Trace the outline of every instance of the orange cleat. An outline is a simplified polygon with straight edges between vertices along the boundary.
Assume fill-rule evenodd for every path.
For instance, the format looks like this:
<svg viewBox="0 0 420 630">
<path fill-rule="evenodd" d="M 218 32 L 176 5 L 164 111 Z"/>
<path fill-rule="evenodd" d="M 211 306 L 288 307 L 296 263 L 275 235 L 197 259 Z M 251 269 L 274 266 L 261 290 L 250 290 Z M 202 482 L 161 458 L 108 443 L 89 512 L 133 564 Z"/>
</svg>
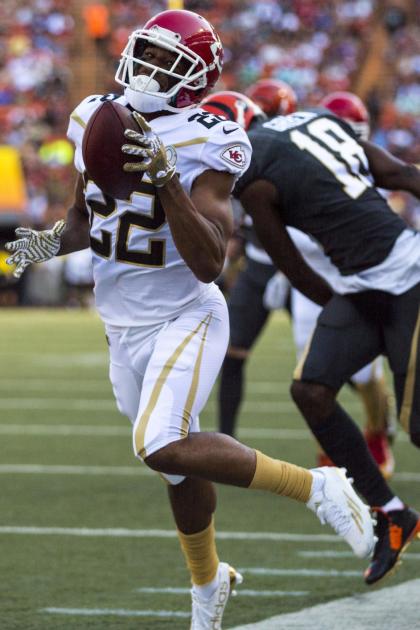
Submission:
<svg viewBox="0 0 420 630">
<path fill-rule="evenodd" d="M 401 510 L 397 510 L 386 513 L 378 508 L 373 508 L 377 519 L 375 530 L 375 534 L 377 539 L 371 563 L 364 573 L 365 582 L 370 585 L 375 583 L 395 571 L 400 563 L 401 557 L 409 545 L 416 537 L 420 537 L 420 515 L 416 512 L 406 506 Z"/>
</svg>

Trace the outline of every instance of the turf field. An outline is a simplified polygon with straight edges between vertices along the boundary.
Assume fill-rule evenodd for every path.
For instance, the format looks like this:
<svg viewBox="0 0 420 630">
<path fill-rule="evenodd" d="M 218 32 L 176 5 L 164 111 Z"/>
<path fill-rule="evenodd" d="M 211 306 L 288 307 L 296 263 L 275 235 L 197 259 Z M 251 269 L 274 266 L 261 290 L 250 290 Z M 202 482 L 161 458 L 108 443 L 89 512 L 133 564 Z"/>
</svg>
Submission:
<svg viewBox="0 0 420 630">
<path fill-rule="evenodd" d="M 1 630 L 122 629 L 178 630 L 189 628 L 188 576 L 174 534 L 164 483 L 133 458 L 128 421 L 117 413 L 107 375 L 107 349 L 101 323 L 94 313 L 73 311 L 5 310 L 0 312 L 2 339 L 0 347 L 1 364 L 1 501 L 0 520 L 1 562 L 0 626 Z M 219 556 L 244 571 L 243 592 L 229 602 L 224 627 L 231 628 L 369 590 L 360 577 L 366 562 L 351 557 L 350 550 L 300 504 L 261 493 L 220 486 L 216 524 L 219 535 Z M 287 318 L 276 314 L 258 344 L 249 365 L 246 401 L 242 410 L 239 438 L 274 456 L 308 466 L 314 465 L 314 445 L 287 392 L 295 354 Z M 419 455 L 400 433 L 395 449 L 398 470 L 392 485 L 405 501 L 420 507 L 420 478 Z M 382 586 L 388 587 L 417 578 L 420 572 L 420 545 L 413 544 L 399 573 Z M 202 427 L 210 430 L 215 427 L 215 404 L 213 396 L 202 416 Z M 360 419 L 360 406 L 352 392 L 341 394 L 351 411 Z M 346 627 L 345 617 L 337 622 L 337 628 Z"/>
</svg>

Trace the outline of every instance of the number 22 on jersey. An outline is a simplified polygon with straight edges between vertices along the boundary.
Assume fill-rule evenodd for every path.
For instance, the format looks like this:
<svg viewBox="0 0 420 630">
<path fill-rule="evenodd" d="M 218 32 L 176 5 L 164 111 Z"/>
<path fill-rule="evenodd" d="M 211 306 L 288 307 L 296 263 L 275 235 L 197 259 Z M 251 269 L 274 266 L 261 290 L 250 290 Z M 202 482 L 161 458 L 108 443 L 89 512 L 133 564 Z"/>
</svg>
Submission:
<svg viewBox="0 0 420 630">
<path fill-rule="evenodd" d="M 372 187 L 372 182 L 360 170 L 362 166 L 368 171 L 368 161 L 361 145 L 345 132 L 340 125 L 327 118 L 319 118 L 308 124 L 306 128 L 310 135 L 296 129 L 290 132 L 291 141 L 302 150 L 306 150 L 327 168 L 342 185 L 345 193 L 353 199 L 357 199 L 368 187 Z"/>
<path fill-rule="evenodd" d="M 95 197 L 100 197 L 101 201 L 92 198 L 87 192 L 88 183 L 94 183 L 85 180 L 86 203 L 89 209 L 91 230 L 90 239 L 92 251 L 101 257 L 109 260 L 112 256 L 112 232 L 107 229 L 100 229 L 101 238 L 96 238 L 92 234 L 95 218 L 102 219 L 110 219 L 124 205 L 130 204 L 136 210 L 126 209 L 119 213 L 116 219 L 115 261 L 123 263 L 146 267 L 161 267 L 165 266 L 166 243 L 165 239 L 152 238 L 152 234 L 160 229 L 166 221 L 163 207 L 155 193 L 155 188 L 151 183 L 143 181 L 139 183 L 139 190 L 134 193 L 129 201 L 116 200 L 102 192 L 95 185 Z M 134 249 L 129 246 L 130 236 L 135 228 L 146 233 L 146 237 L 141 239 L 145 242 L 145 247 L 141 249 Z"/>
</svg>

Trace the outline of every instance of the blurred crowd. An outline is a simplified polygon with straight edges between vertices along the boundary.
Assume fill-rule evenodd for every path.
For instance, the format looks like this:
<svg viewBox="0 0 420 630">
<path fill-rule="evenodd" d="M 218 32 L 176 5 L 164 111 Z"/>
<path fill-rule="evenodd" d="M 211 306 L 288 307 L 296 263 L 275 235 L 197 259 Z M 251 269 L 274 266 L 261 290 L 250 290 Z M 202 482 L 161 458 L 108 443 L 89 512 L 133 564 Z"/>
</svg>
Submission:
<svg viewBox="0 0 420 630">
<path fill-rule="evenodd" d="M 358 65 L 361 43 L 369 29 L 375 4 L 375 0 L 354 0 L 350 1 L 312 0 L 232 0 L 185 0 L 185 8 L 196 11 L 207 17 L 219 33 L 224 46 L 225 58 L 223 77 L 219 85 L 223 88 L 241 90 L 261 77 L 270 76 L 284 80 L 293 86 L 301 101 L 307 103 L 318 100 L 326 91 L 349 88 L 351 77 Z M 149 17 L 166 6 L 164 1 L 152 1 L 146 4 L 128 0 L 110 0 L 111 33 L 109 49 L 111 56 L 118 56 L 134 24 L 141 24 Z"/>
<path fill-rule="evenodd" d="M 74 24 L 67 0 L 3 0 L 0 4 L 0 143 L 17 147 L 21 153 L 28 192 L 28 217 L 36 226 L 50 223 L 63 214 L 62 204 L 66 202 L 70 182 L 72 178 L 71 166 L 73 157 L 73 148 L 66 138 L 69 110 L 69 84 L 71 61 L 71 48 Z"/>
<path fill-rule="evenodd" d="M 365 96 L 372 122 L 372 140 L 407 161 L 420 162 L 420 0 L 184 0 L 185 8 L 201 13 L 214 24 L 224 44 L 225 60 L 223 77 L 217 88 L 243 90 L 260 77 L 274 77 L 288 82 L 297 93 L 301 106 L 315 105 L 329 91 L 354 89 L 368 54 L 378 20 L 382 21 L 388 39 L 384 74 L 381 81 Z M 115 92 L 118 88 L 113 79 L 117 61 L 131 31 L 156 13 L 167 8 L 167 0 L 87 0 L 83 3 L 69 0 L 3 0 L 0 4 L 0 143 L 17 147 L 21 153 L 28 190 L 28 220 L 37 227 L 48 226 L 64 215 L 73 183 L 72 161 L 73 150 L 65 135 L 69 116 L 74 100 L 71 90 L 75 27 L 75 7 L 82 4 L 85 36 L 94 41 L 94 49 L 109 69 L 103 79 L 103 91 Z M 416 226 L 420 227 L 419 204 L 407 196 L 397 193 L 390 198 L 396 210 L 404 213 Z"/>
</svg>

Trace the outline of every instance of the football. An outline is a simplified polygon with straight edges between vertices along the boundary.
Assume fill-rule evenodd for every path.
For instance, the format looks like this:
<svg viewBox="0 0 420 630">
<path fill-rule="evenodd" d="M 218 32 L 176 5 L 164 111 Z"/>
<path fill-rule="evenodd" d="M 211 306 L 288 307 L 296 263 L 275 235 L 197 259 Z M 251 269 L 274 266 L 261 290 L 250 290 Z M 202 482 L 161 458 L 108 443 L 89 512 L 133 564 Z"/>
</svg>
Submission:
<svg viewBox="0 0 420 630">
<path fill-rule="evenodd" d="M 106 101 L 97 109 L 91 117 L 84 132 L 82 147 L 83 159 L 88 175 L 103 192 L 116 199 L 129 199 L 131 194 L 138 188 L 143 175 L 142 171 L 135 173 L 127 173 L 122 169 L 125 162 L 142 161 L 139 157 L 124 154 L 121 150 L 122 145 L 131 142 L 123 135 L 126 128 L 142 133 L 130 111 L 127 107 L 112 101 Z"/>
</svg>

